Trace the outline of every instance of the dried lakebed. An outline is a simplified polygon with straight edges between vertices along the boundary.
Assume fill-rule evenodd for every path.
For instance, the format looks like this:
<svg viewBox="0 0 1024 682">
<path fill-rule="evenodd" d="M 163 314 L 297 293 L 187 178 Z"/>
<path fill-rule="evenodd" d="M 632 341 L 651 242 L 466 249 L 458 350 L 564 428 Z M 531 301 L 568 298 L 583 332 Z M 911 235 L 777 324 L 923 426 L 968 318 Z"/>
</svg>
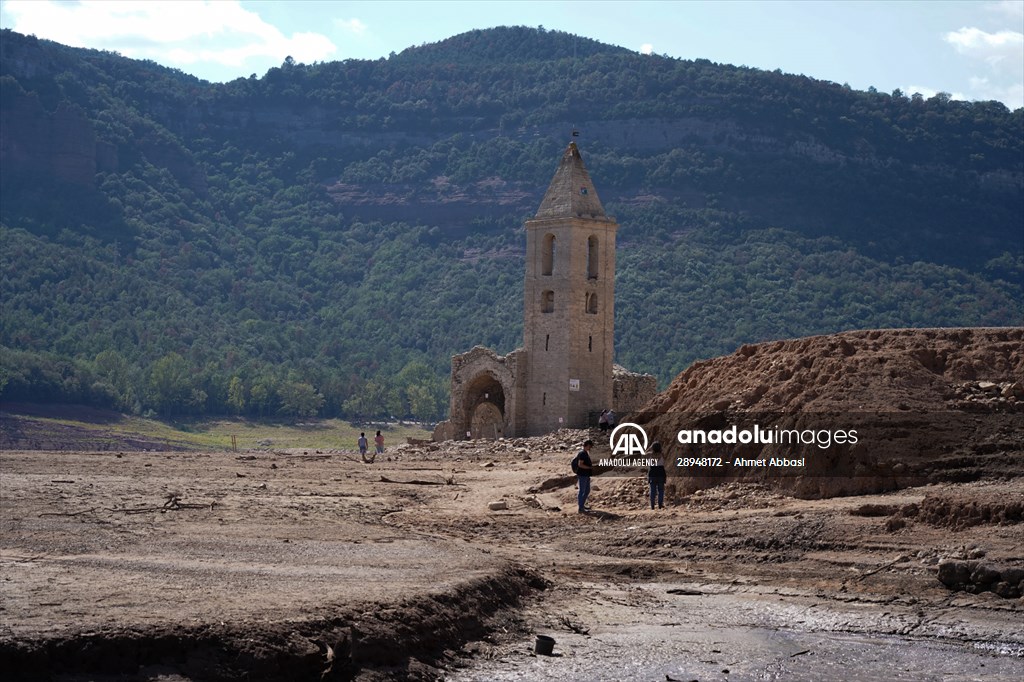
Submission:
<svg viewBox="0 0 1024 682">
<path fill-rule="evenodd" d="M 1022 497 L 1024 486 L 1015 480 L 927 486 L 889 494 L 820 500 L 795 500 L 761 485 L 731 484 L 689 495 L 670 490 L 670 508 L 658 513 L 644 508 L 642 480 L 597 478 L 592 498 L 595 514 L 575 515 L 566 455 L 581 434 L 569 432 L 530 441 L 391 448 L 384 460 L 368 466 L 344 452 L 1 452 L 0 465 L 0 668 L 20 679 L 438 679 L 807 679 L 1022 679 L 1022 600 L 951 592 L 935 579 L 939 560 L 981 557 L 1003 566 L 1022 565 L 1024 526 L 1013 521 L 956 527 L 922 514 L 897 527 L 863 509 L 898 510 L 937 496 L 979 504 Z M 538 632 L 556 638 L 555 657 L 532 656 L 533 639 Z"/>
</svg>

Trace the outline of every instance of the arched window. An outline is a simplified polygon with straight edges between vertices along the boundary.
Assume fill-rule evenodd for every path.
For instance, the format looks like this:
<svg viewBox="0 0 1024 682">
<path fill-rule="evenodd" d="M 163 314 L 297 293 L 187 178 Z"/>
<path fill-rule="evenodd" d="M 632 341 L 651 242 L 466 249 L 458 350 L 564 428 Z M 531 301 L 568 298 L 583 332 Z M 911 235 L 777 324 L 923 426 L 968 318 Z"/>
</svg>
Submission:
<svg viewBox="0 0 1024 682">
<path fill-rule="evenodd" d="M 587 271 L 588 279 L 597 279 L 599 266 L 599 247 L 597 237 L 592 235 L 588 239 L 588 252 Z"/>
<path fill-rule="evenodd" d="M 597 314 L 598 310 L 597 297 L 597 293 L 588 293 L 586 296 L 586 313 L 591 314 Z"/>
<path fill-rule="evenodd" d="M 555 253 L 555 236 L 552 234 L 546 234 L 543 240 L 542 265 L 542 275 L 552 275 Z"/>
<path fill-rule="evenodd" d="M 541 311 L 544 313 L 550 313 L 554 311 L 554 292 L 550 290 L 547 290 L 542 293 L 541 306 Z"/>
</svg>

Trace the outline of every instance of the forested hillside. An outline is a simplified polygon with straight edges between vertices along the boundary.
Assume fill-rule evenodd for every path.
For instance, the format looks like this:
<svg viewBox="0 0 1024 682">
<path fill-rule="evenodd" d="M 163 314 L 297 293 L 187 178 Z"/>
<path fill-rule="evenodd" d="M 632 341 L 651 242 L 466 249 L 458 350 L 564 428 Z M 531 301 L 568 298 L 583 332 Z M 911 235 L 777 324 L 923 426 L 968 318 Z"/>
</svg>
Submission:
<svg viewBox="0 0 1024 682">
<path fill-rule="evenodd" d="M 524 220 L 535 211 L 573 128 L 602 201 L 619 223 L 616 350 L 618 363 L 657 375 L 662 385 L 693 361 L 730 351 L 743 343 L 868 327 L 1020 325 L 1024 316 L 1024 109 L 899 93 L 862 92 L 801 76 L 637 53 L 544 29 L 502 28 L 473 32 L 376 60 L 303 65 L 289 59 L 263 76 L 214 85 L 164 67 L 3 31 L 0 41 L 0 241 L 3 277 L 0 316 L 0 399 L 78 402 L 139 413 L 439 417 L 446 411 L 449 356 L 481 343 L 507 353 L 521 341 Z"/>
</svg>

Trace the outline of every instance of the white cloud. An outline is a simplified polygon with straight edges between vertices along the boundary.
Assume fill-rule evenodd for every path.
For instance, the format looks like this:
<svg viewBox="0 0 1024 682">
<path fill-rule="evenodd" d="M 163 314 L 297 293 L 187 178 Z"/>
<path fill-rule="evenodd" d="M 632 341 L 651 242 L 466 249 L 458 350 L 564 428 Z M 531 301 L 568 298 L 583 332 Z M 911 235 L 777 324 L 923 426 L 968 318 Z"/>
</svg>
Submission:
<svg viewBox="0 0 1024 682">
<path fill-rule="evenodd" d="M 49 0 L 7 0 L 4 9 L 13 21 L 11 27 L 16 31 L 41 37 L 73 46 L 115 50 L 129 57 L 152 59 L 160 63 L 182 65 L 209 62 L 240 68 L 249 60 L 271 58 L 279 62 L 289 55 L 299 62 L 320 61 L 335 53 L 338 48 L 325 36 L 318 33 L 294 33 L 287 37 L 276 27 L 264 21 L 257 13 L 244 9 L 237 0 L 206 0 L 191 2 L 179 2 L 171 0 L 149 0 L 142 2 L 95 0 L 82 0 L 76 3 L 60 3 Z"/>
<path fill-rule="evenodd" d="M 947 33 L 944 38 L 962 55 L 983 60 L 991 66 L 995 67 L 1005 62 L 1012 68 L 1020 66 L 1024 61 L 1024 33 L 1016 31 L 1004 30 L 992 34 L 975 27 L 964 27 L 956 31 Z"/>
<path fill-rule="evenodd" d="M 988 32 L 975 27 L 963 27 L 956 31 L 945 33 L 944 40 L 954 47 L 959 54 L 975 62 L 979 68 L 984 70 L 985 75 L 970 77 L 970 97 L 975 100 L 999 100 L 1014 110 L 1024 105 L 1024 33 L 1014 30 L 1000 30 L 996 32 Z M 1017 11 L 1010 5 L 1024 7 L 1024 3 L 1017 2 L 1006 5 L 993 3 L 992 8 L 1002 10 L 1006 13 Z"/>
<path fill-rule="evenodd" d="M 367 27 L 364 23 L 357 18 L 353 18 L 349 19 L 335 19 L 334 25 L 339 28 L 357 35 L 361 35 L 366 31 Z"/>
<path fill-rule="evenodd" d="M 996 100 L 1003 102 L 1011 109 L 1016 109 L 1024 106 L 1024 83 L 1017 83 L 1003 86 L 992 83 L 987 77 L 970 77 L 970 83 L 973 99 L 985 101 Z"/>
<path fill-rule="evenodd" d="M 650 43 L 645 43 L 640 47 L 640 51 L 642 54 L 649 55 L 653 53 L 653 45 Z"/>
</svg>

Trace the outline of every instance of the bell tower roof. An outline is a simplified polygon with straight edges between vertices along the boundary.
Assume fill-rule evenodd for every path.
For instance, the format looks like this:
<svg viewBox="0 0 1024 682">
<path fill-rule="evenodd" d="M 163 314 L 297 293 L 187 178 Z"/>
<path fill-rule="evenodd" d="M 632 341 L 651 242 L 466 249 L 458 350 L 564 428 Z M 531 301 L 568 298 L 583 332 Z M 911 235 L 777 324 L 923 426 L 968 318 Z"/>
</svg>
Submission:
<svg viewBox="0 0 1024 682">
<path fill-rule="evenodd" d="M 570 142 L 553 177 L 534 219 L 570 218 L 579 217 L 603 220 L 610 220 L 604 210 L 575 142 Z"/>
</svg>

